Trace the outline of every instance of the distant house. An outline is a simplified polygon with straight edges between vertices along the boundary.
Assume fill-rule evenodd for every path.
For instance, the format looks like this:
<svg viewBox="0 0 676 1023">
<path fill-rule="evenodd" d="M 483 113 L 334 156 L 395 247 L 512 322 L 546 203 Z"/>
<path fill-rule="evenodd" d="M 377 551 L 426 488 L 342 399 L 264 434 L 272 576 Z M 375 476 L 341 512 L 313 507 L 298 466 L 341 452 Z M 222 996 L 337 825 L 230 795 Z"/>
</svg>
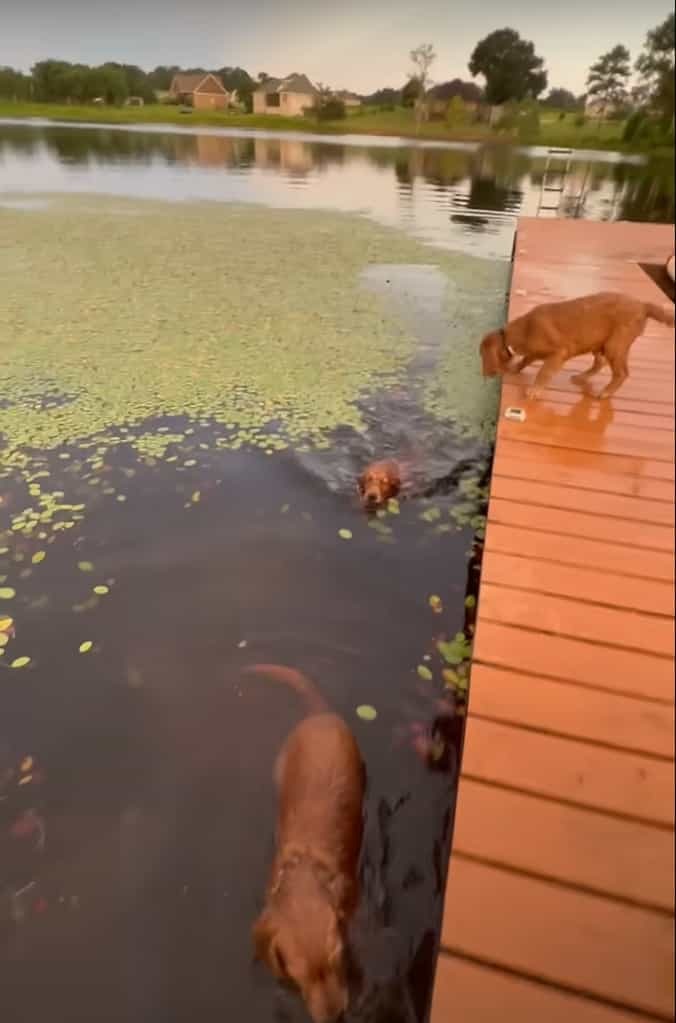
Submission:
<svg viewBox="0 0 676 1023">
<path fill-rule="evenodd" d="M 253 94 L 253 113 L 258 114 L 270 114 L 284 116 L 302 116 L 305 110 L 316 105 L 319 97 L 319 92 L 305 75 L 294 73 L 283 79 L 268 78 L 260 84 Z"/>
<path fill-rule="evenodd" d="M 360 97 L 353 93 L 351 93 L 345 90 L 342 90 L 335 93 L 335 97 L 342 102 L 347 109 L 356 109 L 361 107 L 362 101 Z"/>
<path fill-rule="evenodd" d="M 220 79 L 216 75 L 209 73 L 185 74 L 179 73 L 174 75 L 169 92 L 170 99 L 188 106 L 192 106 L 196 109 L 224 109 L 230 105 L 230 96 Z"/>
</svg>

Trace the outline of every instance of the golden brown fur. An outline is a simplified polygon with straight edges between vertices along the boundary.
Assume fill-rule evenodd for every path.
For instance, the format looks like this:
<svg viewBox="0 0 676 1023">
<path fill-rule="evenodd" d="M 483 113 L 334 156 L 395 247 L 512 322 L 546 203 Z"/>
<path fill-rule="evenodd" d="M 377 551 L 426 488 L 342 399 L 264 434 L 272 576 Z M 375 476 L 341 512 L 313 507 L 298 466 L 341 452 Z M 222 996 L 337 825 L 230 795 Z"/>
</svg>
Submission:
<svg viewBox="0 0 676 1023">
<path fill-rule="evenodd" d="M 593 352 L 593 365 L 577 378 L 584 380 L 596 374 L 607 361 L 613 376 L 599 396 L 603 399 L 616 392 L 629 374 L 627 362 L 630 347 L 643 331 L 649 318 L 670 325 L 674 323 L 673 311 L 617 293 L 605 292 L 566 301 L 543 304 L 511 322 L 502 330 L 492 332 L 483 339 L 480 349 L 484 377 L 504 374 L 510 367 L 513 353 L 522 357 L 513 370 L 517 373 L 535 361 L 542 360 L 543 364 L 528 391 L 528 397 L 539 397 L 554 375 L 570 358 Z"/>
<path fill-rule="evenodd" d="M 358 898 L 358 863 L 362 838 L 363 765 L 355 739 L 343 719 L 329 711 L 319 693 L 300 672 L 281 666 L 260 664 L 247 669 L 290 686 L 303 697 L 310 713 L 288 736 L 277 759 L 275 774 L 279 802 L 276 851 L 267 891 L 265 906 L 253 929 L 256 953 L 279 979 L 297 986 L 314 1023 L 333 1023 L 346 1011 L 349 998 L 346 965 L 346 925 L 355 910 Z"/>
<path fill-rule="evenodd" d="M 358 480 L 358 486 L 362 502 L 365 507 L 373 509 L 382 505 L 399 494 L 401 487 L 401 470 L 397 462 L 390 460 L 385 460 L 372 463 L 363 471 Z"/>
</svg>

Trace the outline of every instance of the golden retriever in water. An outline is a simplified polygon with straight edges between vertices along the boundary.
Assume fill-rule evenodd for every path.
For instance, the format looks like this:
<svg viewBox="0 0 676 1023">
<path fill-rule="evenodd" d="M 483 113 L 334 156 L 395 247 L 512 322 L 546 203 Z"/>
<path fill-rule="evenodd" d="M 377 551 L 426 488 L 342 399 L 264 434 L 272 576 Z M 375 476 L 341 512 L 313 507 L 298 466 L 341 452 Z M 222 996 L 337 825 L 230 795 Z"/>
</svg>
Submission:
<svg viewBox="0 0 676 1023">
<path fill-rule="evenodd" d="M 358 480 L 358 488 L 363 506 L 368 509 L 375 509 L 385 504 L 388 500 L 397 497 L 401 489 L 402 481 L 402 473 L 399 464 L 391 459 L 372 463 L 364 469 Z"/>
<path fill-rule="evenodd" d="M 557 371 L 571 358 L 593 352 L 593 365 L 576 379 L 583 380 L 597 373 L 607 360 L 613 377 L 598 397 L 607 398 L 616 392 L 629 375 L 627 360 L 630 347 L 643 331 L 649 318 L 673 326 L 675 313 L 652 303 L 640 301 L 620 293 L 604 292 L 572 300 L 543 304 L 509 323 L 504 329 L 492 332 L 482 339 L 480 349 L 484 376 L 502 375 L 509 369 L 513 355 L 520 355 L 521 359 L 514 369 L 517 373 L 536 360 L 544 361 L 527 393 L 529 398 L 539 397 Z"/>
<path fill-rule="evenodd" d="M 264 908 L 253 929 L 256 954 L 280 980 L 297 986 L 314 1023 L 334 1023 L 348 1008 L 349 996 L 346 962 L 346 926 L 358 902 L 358 868 L 363 826 L 364 769 L 357 743 L 344 720 L 331 712 L 311 682 L 299 672 L 287 667 L 261 664 L 245 669 L 288 685 L 303 697 L 310 714 L 289 734 L 276 761 L 275 775 L 279 800 L 276 852 L 270 876 Z"/>
</svg>

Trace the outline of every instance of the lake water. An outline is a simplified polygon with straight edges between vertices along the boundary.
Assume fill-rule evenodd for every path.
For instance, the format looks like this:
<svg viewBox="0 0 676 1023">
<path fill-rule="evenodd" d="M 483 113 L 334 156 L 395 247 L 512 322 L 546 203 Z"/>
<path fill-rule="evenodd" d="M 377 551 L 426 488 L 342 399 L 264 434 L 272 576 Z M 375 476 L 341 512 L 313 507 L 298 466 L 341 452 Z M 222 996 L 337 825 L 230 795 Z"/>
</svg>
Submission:
<svg viewBox="0 0 676 1023">
<path fill-rule="evenodd" d="M 3 1023 L 99 1021 L 301 1023 L 306 1017 L 298 1001 L 251 961 L 250 929 L 260 907 L 274 844 L 274 756 L 301 711 L 292 693 L 241 671 L 253 662 L 289 663 L 307 673 L 353 728 L 366 762 L 368 781 L 363 868 L 364 897 L 352 936 L 366 982 L 355 995 L 349 1021 L 423 1023 L 428 1008 L 455 800 L 466 700 L 466 652 L 471 639 L 496 389 L 479 378 L 476 341 L 503 316 L 515 214 L 536 212 L 543 158 L 527 152 L 282 138 L 6 124 L 0 126 L 0 1006 Z M 600 155 L 577 161 L 567 185 L 577 215 L 658 219 L 673 216 L 673 195 L 660 170 Z M 385 455 L 401 458 L 408 474 L 405 495 L 381 517 L 367 519 L 357 504 L 355 480 L 366 461 Z"/>
<path fill-rule="evenodd" d="M 265 203 L 276 207 L 325 209 L 364 213 L 381 223 L 401 228 L 430 243 L 501 258 L 510 258 L 515 216 L 537 215 L 547 150 L 430 143 L 414 146 L 405 141 L 380 138 L 322 139 L 306 135 L 238 134 L 212 130 L 197 134 L 178 128 L 88 128 L 68 126 L 32 126 L 0 121 L 0 187 L 4 193 L 24 194 L 39 191 L 89 192 L 140 197 Z M 643 158 L 598 151 L 577 153 L 566 181 L 562 209 L 568 215 L 593 219 L 674 222 L 673 160 L 646 164 Z"/>
</svg>

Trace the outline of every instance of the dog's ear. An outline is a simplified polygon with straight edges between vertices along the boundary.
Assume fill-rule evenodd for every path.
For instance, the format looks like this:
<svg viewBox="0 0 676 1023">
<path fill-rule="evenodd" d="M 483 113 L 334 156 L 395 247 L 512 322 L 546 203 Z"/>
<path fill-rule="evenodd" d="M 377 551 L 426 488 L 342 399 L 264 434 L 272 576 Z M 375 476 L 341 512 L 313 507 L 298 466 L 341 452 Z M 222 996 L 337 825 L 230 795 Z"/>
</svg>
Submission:
<svg viewBox="0 0 676 1023">
<path fill-rule="evenodd" d="M 495 376 L 501 374 L 504 370 L 505 363 L 504 356 L 504 336 L 503 331 L 499 330 L 487 334 L 482 341 L 480 347 L 480 351 L 482 362 L 482 373 L 484 377 Z"/>
</svg>

